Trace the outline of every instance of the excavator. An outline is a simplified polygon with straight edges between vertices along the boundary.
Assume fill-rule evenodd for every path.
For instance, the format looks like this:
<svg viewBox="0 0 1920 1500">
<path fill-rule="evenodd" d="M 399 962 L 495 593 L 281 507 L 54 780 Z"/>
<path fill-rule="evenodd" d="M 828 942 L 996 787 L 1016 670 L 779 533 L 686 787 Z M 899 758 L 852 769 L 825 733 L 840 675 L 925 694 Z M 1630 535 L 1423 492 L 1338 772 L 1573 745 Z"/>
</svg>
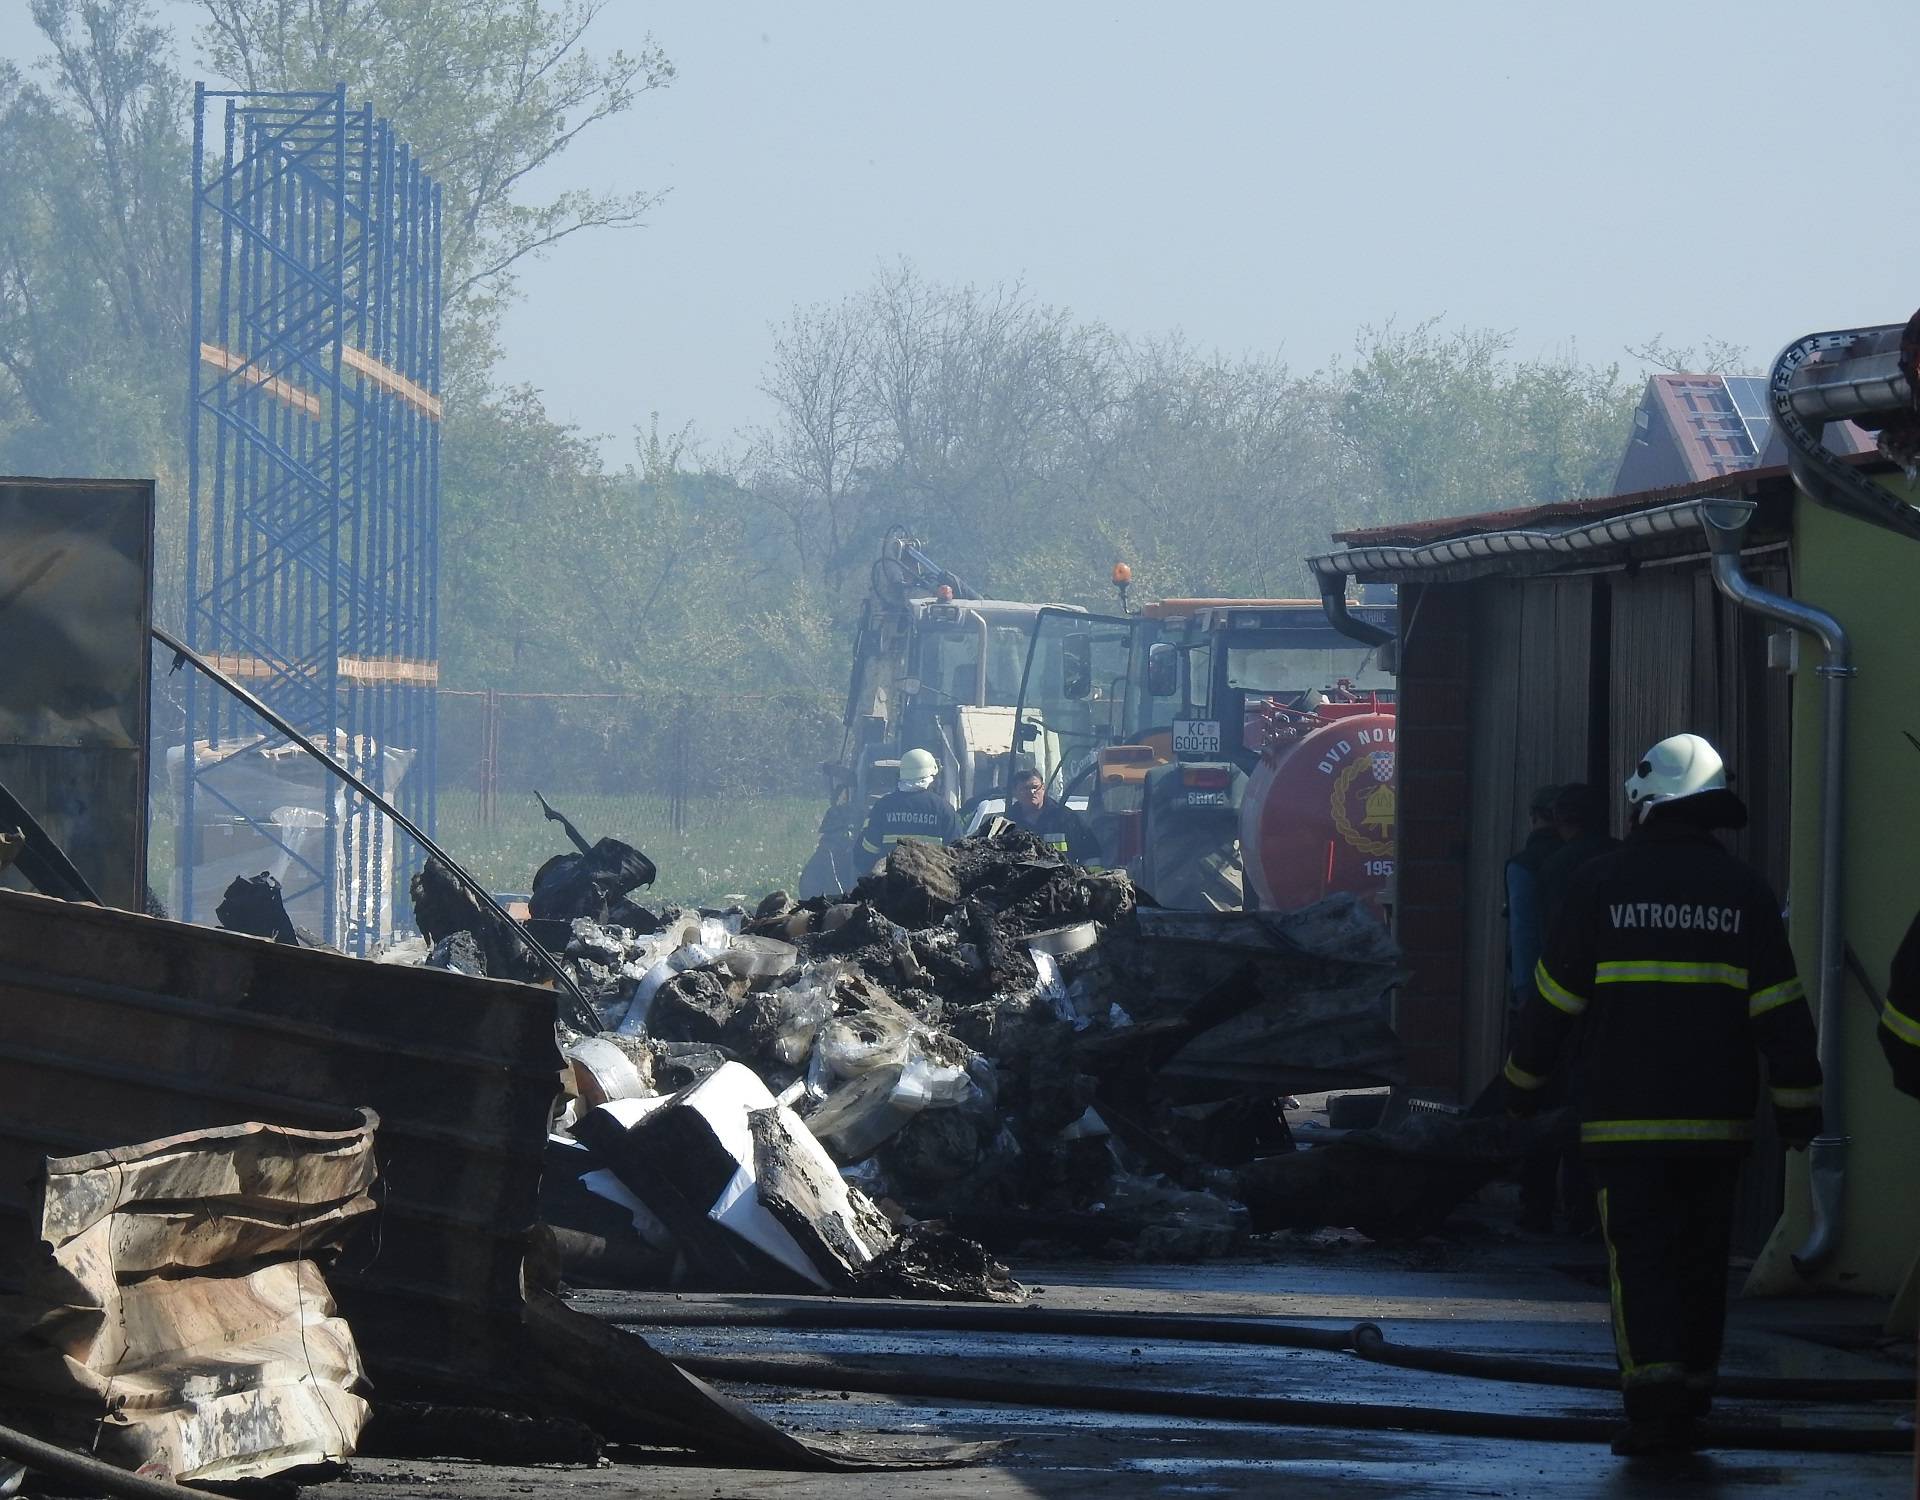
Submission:
<svg viewBox="0 0 1920 1500">
<path fill-rule="evenodd" d="M 1049 794 L 1083 811 L 1110 865 L 1126 869 L 1163 906 L 1193 909 L 1288 909 L 1309 904 L 1334 890 L 1353 891 L 1382 913 L 1390 902 L 1394 862 L 1396 741 L 1392 674 L 1379 646 L 1391 633 L 1396 608 L 1389 598 L 1341 605 L 1347 631 L 1335 628 L 1322 600 L 1171 598 L 1128 609 L 1129 569 L 1115 568 L 1122 612 L 1112 616 L 1047 607 L 1037 610 L 1016 708 L 1010 761 L 1031 760 L 1049 779 Z"/>
<path fill-rule="evenodd" d="M 934 561 L 917 540 L 896 526 L 883 538 L 857 625 L 839 756 L 821 766 L 829 795 L 816 846 L 798 882 L 801 899 L 848 890 L 867 869 L 856 848 L 871 804 L 896 786 L 900 756 L 914 747 L 932 752 L 942 771 L 937 786 L 965 821 L 981 798 L 999 791 L 1012 743 L 1015 708 L 1037 621 L 1044 611 L 1070 619 L 1085 613 L 1073 607 L 983 598 L 956 574 Z M 1051 774 L 1061 753 L 1062 735 L 1037 703 L 1029 719 L 1028 756 Z M 1062 724 L 1071 728 L 1089 719 L 1087 703 L 1062 703 Z"/>
</svg>

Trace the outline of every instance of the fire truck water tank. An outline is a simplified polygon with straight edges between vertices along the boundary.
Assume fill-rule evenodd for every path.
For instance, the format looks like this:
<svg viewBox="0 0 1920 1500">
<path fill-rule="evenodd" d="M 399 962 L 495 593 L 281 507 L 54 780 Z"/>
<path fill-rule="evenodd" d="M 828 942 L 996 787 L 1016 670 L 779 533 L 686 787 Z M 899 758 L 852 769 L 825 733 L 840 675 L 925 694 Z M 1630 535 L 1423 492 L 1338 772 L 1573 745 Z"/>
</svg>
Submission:
<svg viewBox="0 0 1920 1500">
<path fill-rule="evenodd" d="M 1378 912 L 1396 866 L 1396 725 L 1393 713 L 1372 710 L 1335 720 L 1265 754 L 1249 779 L 1241 808 L 1240 833 L 1247 880 L 1262 909 L 1286 910 L 1308 905 L 1335 891 L 1353 891 Z"/>
</svg>

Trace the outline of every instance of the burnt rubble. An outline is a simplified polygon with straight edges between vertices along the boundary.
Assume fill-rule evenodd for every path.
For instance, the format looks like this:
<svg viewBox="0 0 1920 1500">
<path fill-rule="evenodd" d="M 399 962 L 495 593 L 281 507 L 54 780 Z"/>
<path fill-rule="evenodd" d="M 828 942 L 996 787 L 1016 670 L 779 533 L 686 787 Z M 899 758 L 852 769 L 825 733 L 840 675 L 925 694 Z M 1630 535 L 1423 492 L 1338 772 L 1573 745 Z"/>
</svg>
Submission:
<svg viewBox="0 0 1920 1500">
<path fill-rule="evenodd" d="M 1144 906 L 1125 874 L 1085 870 L 1000 820 L 953 846 L 905 841 L 843 896 L 799 901 L 777 891 L 749 910 L 645 911 L 629 895 L 654 869 L 632 846 L 567 831 L 579 852 L 550 860 L 534 883 L 532 931 L 562 957 L 604 1029 L 597 1037 L 561 1027 L 569 1068 L 547 1214 L 575 1279 L 690 1287 L 1009 1298 L 1019 1290 L 987 1251 L 1039 1240 L 1162 1259 L 1227 1253 L 1257 1231 L 1335 1224 L 1386 1235 L 1422 1233 L 1524 1146 L 1530 1128 L 1399 1109 L 1373 1130 L 1299 1151 L 1282 1108 L 1290 1092 L 1397 1082 L 1401 1050 L 1386 1018 L 1398 953 L 1376 919 L 1345 894 L 1296 912 L 1188 912 Z M 438 907 L 419 918 L 444 966 L 515 959 L 499 933 L 480 926 L 465 947 L 451 947 Z"/>
</svg>

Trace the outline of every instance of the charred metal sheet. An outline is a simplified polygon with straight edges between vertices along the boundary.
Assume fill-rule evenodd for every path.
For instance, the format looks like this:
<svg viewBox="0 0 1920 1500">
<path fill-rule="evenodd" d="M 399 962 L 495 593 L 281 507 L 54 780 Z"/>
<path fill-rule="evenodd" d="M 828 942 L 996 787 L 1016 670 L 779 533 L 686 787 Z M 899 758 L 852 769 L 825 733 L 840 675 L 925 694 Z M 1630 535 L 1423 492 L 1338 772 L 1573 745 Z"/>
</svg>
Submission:
<svg viewBox="0 0 1920 1500">
<path fill-rule="evenodd" d="M 0 637 L 7 641 L 7 671 L 0 674 L 0 780 L 5 782 L 107 902 L 131 910 L 144 905 L 145 879 L 153 486 L 151 481 L 0 479 Z"/>
<path fill-rule="evenodd" d="M 43 1160 L 247 1120 L 311 1128 L 335 1127 L 343 1104 L 377 1111 L 381 1211 L 374 1231 L 349 1248 L 329 1278 L 382 1392 L 465 1386 L 519 1368 L 522 1259 L 534 1220 L 546 1124 L 561 1063 L 554 1041 L 555 995 L 537 987 L 395 966 L 10 891 L 0 891 L 0 1240 L 31 1235 L 39 1208 L 24 1193 Z"/>
<path fill-rule="evenodd" d="M 0 1299 L 0 1383 L 11 1401 L 84 1423 L 81 1445 L 122 1468 L 177 1481 L 224 1482 L 258 1478 L 350 1457 L 368 1414 L 360 1356 L 313 1257 L 330 1254 L 372 1215 L 376 1118 L 362 1110 L 350 1128 L 317 1132 L 252 1122 L 45 1162 L 36 1242 L 11 1245 L 20 1292 Z"/>
</svg>

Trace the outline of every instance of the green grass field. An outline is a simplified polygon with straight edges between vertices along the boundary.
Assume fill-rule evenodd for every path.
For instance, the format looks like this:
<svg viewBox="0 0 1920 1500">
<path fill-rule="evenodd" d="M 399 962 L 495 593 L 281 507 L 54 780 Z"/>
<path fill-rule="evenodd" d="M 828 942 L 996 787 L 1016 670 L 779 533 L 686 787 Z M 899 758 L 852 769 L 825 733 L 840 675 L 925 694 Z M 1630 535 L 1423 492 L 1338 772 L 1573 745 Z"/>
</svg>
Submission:
<svg viewBox="0 0 1920 1500">
<path fill-rule="evenodd" d="M 744 895 L 750 904 L 776 888 L 792 889 L 815 844 L 822 805 L 816 798 L 693 799 L 687 804 L 685 836 L 672 834 L 667 798 L 547 792 L 550 803 L 571 818 L 586 839 L 615 836 L 643 850 L 659 869 L 657 883 L 638 897 L 648 906 L 718 904 L 728 895 Z M 572 849 L 558 823 L 546 822 L 533 798 L 500 798 L 497 821 L 491 828 L 480 824 L 478 794 L 453 790 L 439 796 L 436 837 L 443 847 L 495 890 L 526 891 L 542 861 Z"/>
<path fill-rule="evenodd" d="M 659 869 L 656 885 L 637 894 L 649 907 L 719 905 L 727 895 L 745 896 L 749 905 L 776 888 L 792 889 L 815 845 L 822 806 L 818 799 L 798 796 L 739 799 L 693 799 L 687 804 L 685 837 L 671 833 L 668 798 L 548 792 L 550 803 L 567 814 L 588 840 L 614 835 L 644 851 Z M 572 850 L 559 824 L 545 821 L 533 797 L 501 797 L 494 826 L 480 823 L 478 793 L 458 790 L 440 793 L 435 837 L 444 849 L 495 891 L 526 892 L 534 873 L 548 857 Z M 169 800 L 157 797 L 152 808 L 148 867 L 156 892 L 165 898 L 172 873 L 175 815 Z"/>
</svg>

